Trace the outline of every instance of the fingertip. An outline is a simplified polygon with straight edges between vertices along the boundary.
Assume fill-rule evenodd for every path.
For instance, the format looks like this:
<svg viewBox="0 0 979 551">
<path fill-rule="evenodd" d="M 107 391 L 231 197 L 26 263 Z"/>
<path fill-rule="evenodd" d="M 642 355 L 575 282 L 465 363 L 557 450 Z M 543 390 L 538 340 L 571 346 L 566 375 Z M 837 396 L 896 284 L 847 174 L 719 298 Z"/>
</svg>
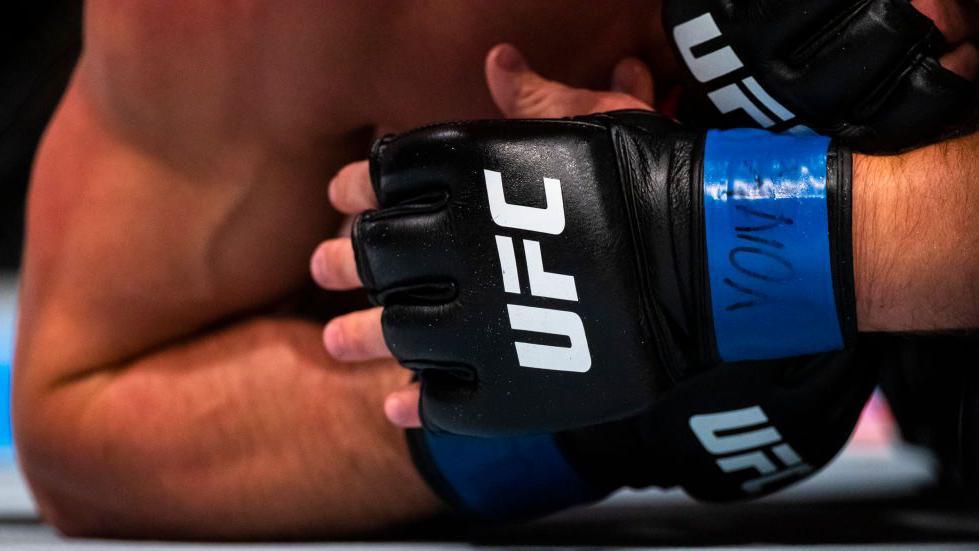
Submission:
<svg viewBox="0 0 979 551">
<path fill-rule="evenodd" d="M 318 286 L 325 287 L 324 266 L 324 261 L 325 253 L 323 250 L 324 243 L 320 243 L 314 251 L 310 258 L 309 268 L 311 277 Z"/>
<path fill-rule="evenodd" d="M 514 45 L 508 43 L 504 43 L 491 48 L 487 55 L 487 67 L 491 66 L 499 69 L 507 73 L 518 74 L 525 72 L 530 69 L 523 55 Z"/>
<path fill-rule="evenodd" d="M 971 1 L 923 0 L 912 0 L 911 3 L 915 9 L 930 19 L 942 34 L 949 45 L 957 45 L 968 39 L 979 36 L 979 2 Z"/>
<path fill-rule="evenodd" d="M 612 91 L 630 95 L 644 103 L 652 105 L 654 101 L 654 84 L 652 75 L 645 63 L 637 58 L 627 58 L 620 61 L 613 70 L 611 87 Z"/>
<path fill-rule="evenodd" d="M 395 392 L 387 396 L 384 403 L 384 409 L 385 415 L 390 422 L 402 428 L 421 428 L 421 422 L 418 412 L 417 385 L 412 386 Z"/>
<path fill-rule="evenodd" d="M 504 116 L 509 116 L 513 109 L 514 99 L 519 88 L 520 71 L 520 64 L 526 69 L 526 63 L 517 49 L 512 44 L 499 44 L 491 49 L 488 53 L 485 62 L 484 71 L 487 84 L 491 97 L 497 107 Z"/>
<path fill-rule="evenodd" d="M 323 331 L 322 338 L 323 344 L 328 353 L 336 359 L 343 359 L 346 353 L 345 344 L 345 338 L 339 317 L 327 323 Z"/>
<path fill-rule="evenodd" d="M 315 283 L 322 288 L 330 290 L 345 290 L 356 289 L 362 285 L 359 275 L 352 240 L 348 237 L 336 237 L 322 242 L 315 250 L 310 260 L 310 273 Z"/>
<path fill-rule="evenodd" d="M 347 164 L 340 168 L 329 181 L 327 192 L 329 202 L 339 211 L 344 212 L 345 200 L 345 195 L 344 182 L 351 165 Z"/>
<path fill-rule="evenodd" d="M 547 80 L 538 74 L 530 67 L 522 53 L 512 44 L 501 44 L 491 49 L 487 55 L 485 67 L 485 73 L 487 84 L 491 97 L 503 116 L 507 118 L 530 118 L 547 117 L 546 111 L 550 106 L 548 99 L 552 97 L 556 91 L 563 89 L 563 85 Z"/>
<path fill-rule="evenodd" d="M 345 165 L 335 174 L 328 184 L 327 191 L 328 200 L 334 208 L 343 213 L 353 215 L 370 209 L 377 208 L 377 200 L 370 182 L 369 161 L 364 160 Z"/>
<path fill-rule="evenodd" d="M 402 417 L 402 414 L 400 410 L 400 400 L 397 399 L 395 394 L 390 394 L 385 398 L 383 406 L 385 417 L 393 424 L 400 427 L 404 427 L 401 421 Z"/>
<path fill-rule="evenodd" d="M 946 69 L 970 81 L 975 81 L 979 75 L 979 50 L 974 44 L 968 43 L 964 43 L 940 58 L 939 62 Z"/>
<path fill-rule="evenodd" d="M 340 195 L 340 186 L 338 183 L 338 179 L 340 172 L 337 172 L 330 180 L 327 187 L 327 197 L 330 204 L 339 211 L 344 212 L 340 207 L 342 203 L 342 198 Z"/>
</svg>

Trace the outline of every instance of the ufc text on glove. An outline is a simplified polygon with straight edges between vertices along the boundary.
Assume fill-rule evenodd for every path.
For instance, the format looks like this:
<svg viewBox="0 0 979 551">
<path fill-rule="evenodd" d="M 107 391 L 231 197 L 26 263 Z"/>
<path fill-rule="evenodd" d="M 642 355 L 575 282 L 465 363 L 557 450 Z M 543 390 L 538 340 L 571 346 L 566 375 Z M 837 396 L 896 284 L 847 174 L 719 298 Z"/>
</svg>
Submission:
<svg viewBox="0 0 979 551">
<path fill-rule="evenodd" d="M 760 127 L 772 130 L 830 135 L 859 151 L 891 154 L 975 131 L 979 122 L 979 87 L 941 66 L 938 59 L 950 47 L 934 24 L 907 0 L 747 0 L 736 2 L 716 0 L 666 0 L 663 5 L 664 23 L 679 59 L 686 68 L 694 108 L 690 113 L 702 127 Z"/>
<path fill-rule="evenodd" d="M 552 431 L 624 418 L 643 410 L 674 383 L 723 362 L 787 357 L 842 349 L 855 334 L 849 223 L 850 154 L 825 138 L 776 135 L 757 130 L 698 132 L 651 112 L 623 111 L 565 120 L 481 121 L 431 126 L 377 142 L 371 156 L 371 177 L 381 208 L 361 215 L 353 230 L 358 271 L 374 302 L 384 307 L 382 322 L 386 343 L 402 364 L 417 371 L 422 385 L 421 415 L 426 428 L 469 435 L 510 435 Z"/>
</svg>

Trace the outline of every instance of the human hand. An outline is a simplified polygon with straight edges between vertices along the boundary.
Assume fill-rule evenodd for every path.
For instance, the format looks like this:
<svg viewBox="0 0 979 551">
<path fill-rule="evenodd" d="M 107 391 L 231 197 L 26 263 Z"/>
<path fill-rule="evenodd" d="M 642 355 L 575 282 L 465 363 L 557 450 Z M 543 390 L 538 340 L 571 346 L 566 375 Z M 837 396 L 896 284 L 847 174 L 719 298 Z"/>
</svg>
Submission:
<svg viewBox="0 0 979 551">
<path fill-rule="evenodd" d="M 494 101 L 505 118 L 557 118 L 625 109 L 651 109 L 654 97 L 653 80 L 647 67 L 637 59 L 625 59 L 616 66 L 609 91 L 596 91 L 572 88 L 546 79 L 532 70 L 515 47 L 503 44 L 495 47 L 487 54 L 485 70 L 488 87 Z M 377 307 L 336 317 L 325 326 L 322 340 L 328 352 L 338 360 L 355 361 L 392 357 L 385 343 L 381 327 L 381 307 Z M 333 290 L 348 290 L 362 286 L 357 270 L 350 237 L 341 237 L 323 241 L 311 258 L 311 272 L 315 281 L 323 288 Z M 367 160 L 349 164 L 340 170 L 329 185 L 329 200 L 337 210 L 348 215 L 356 215 L 367 210 L 377 208 L 377 201 L 371 184 Z M 385 400 L 385 413 L 393 423 L 407 428 L 421 426 L 418 412 L 419 390 L 416 382 L 392 393 Z"/>
</svg>

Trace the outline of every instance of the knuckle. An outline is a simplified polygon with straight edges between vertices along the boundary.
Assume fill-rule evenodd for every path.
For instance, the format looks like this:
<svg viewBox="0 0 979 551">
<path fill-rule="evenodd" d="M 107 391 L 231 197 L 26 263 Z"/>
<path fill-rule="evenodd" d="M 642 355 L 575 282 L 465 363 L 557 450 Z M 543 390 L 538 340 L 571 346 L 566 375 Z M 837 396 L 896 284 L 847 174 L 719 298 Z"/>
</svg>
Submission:
<svg viewBox="0 0 979 551">
<path fill-rule="evenodd" d="M 561 116 L 552 114 L 556 105 L 560 105 L 559 91 L 550 86 L 543 85 L 539 86 L 522 86 L 517 92 L 514 98 L 514 105 L 519 113 L 530 114 L 537 116 Z"/>
</svg>

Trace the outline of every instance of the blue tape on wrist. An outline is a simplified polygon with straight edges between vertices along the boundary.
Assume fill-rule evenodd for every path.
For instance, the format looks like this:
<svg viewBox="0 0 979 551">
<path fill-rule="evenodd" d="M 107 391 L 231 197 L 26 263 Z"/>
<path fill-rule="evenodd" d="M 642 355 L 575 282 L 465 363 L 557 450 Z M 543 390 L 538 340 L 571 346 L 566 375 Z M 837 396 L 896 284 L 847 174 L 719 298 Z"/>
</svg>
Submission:
<svg viewBox="0 0 979 551">
<path fill-rule="evenodd" d="M 755 360 L 793 356 L 841 349 L 843 338 L 835 301 L 830 255 L 826 189 L 828 138 L 817 136 L 796 136 L 749 129 L 708 132 L 705 145 L 703 182 L 706 246 L 712 309 L 717 350 L 723 361 Z"/>
<path fill-rule="evenodd" d="M 478 438 L 425 432 L 425 438 L 430 456 L 444 481 L 448 483 L 470 513 L 488 519 L 527 518 L 542 515 L 600 498 L 601 494 L 591 487 L 568 463 L 551 435 L 508 438 Z"/>
</svg>

